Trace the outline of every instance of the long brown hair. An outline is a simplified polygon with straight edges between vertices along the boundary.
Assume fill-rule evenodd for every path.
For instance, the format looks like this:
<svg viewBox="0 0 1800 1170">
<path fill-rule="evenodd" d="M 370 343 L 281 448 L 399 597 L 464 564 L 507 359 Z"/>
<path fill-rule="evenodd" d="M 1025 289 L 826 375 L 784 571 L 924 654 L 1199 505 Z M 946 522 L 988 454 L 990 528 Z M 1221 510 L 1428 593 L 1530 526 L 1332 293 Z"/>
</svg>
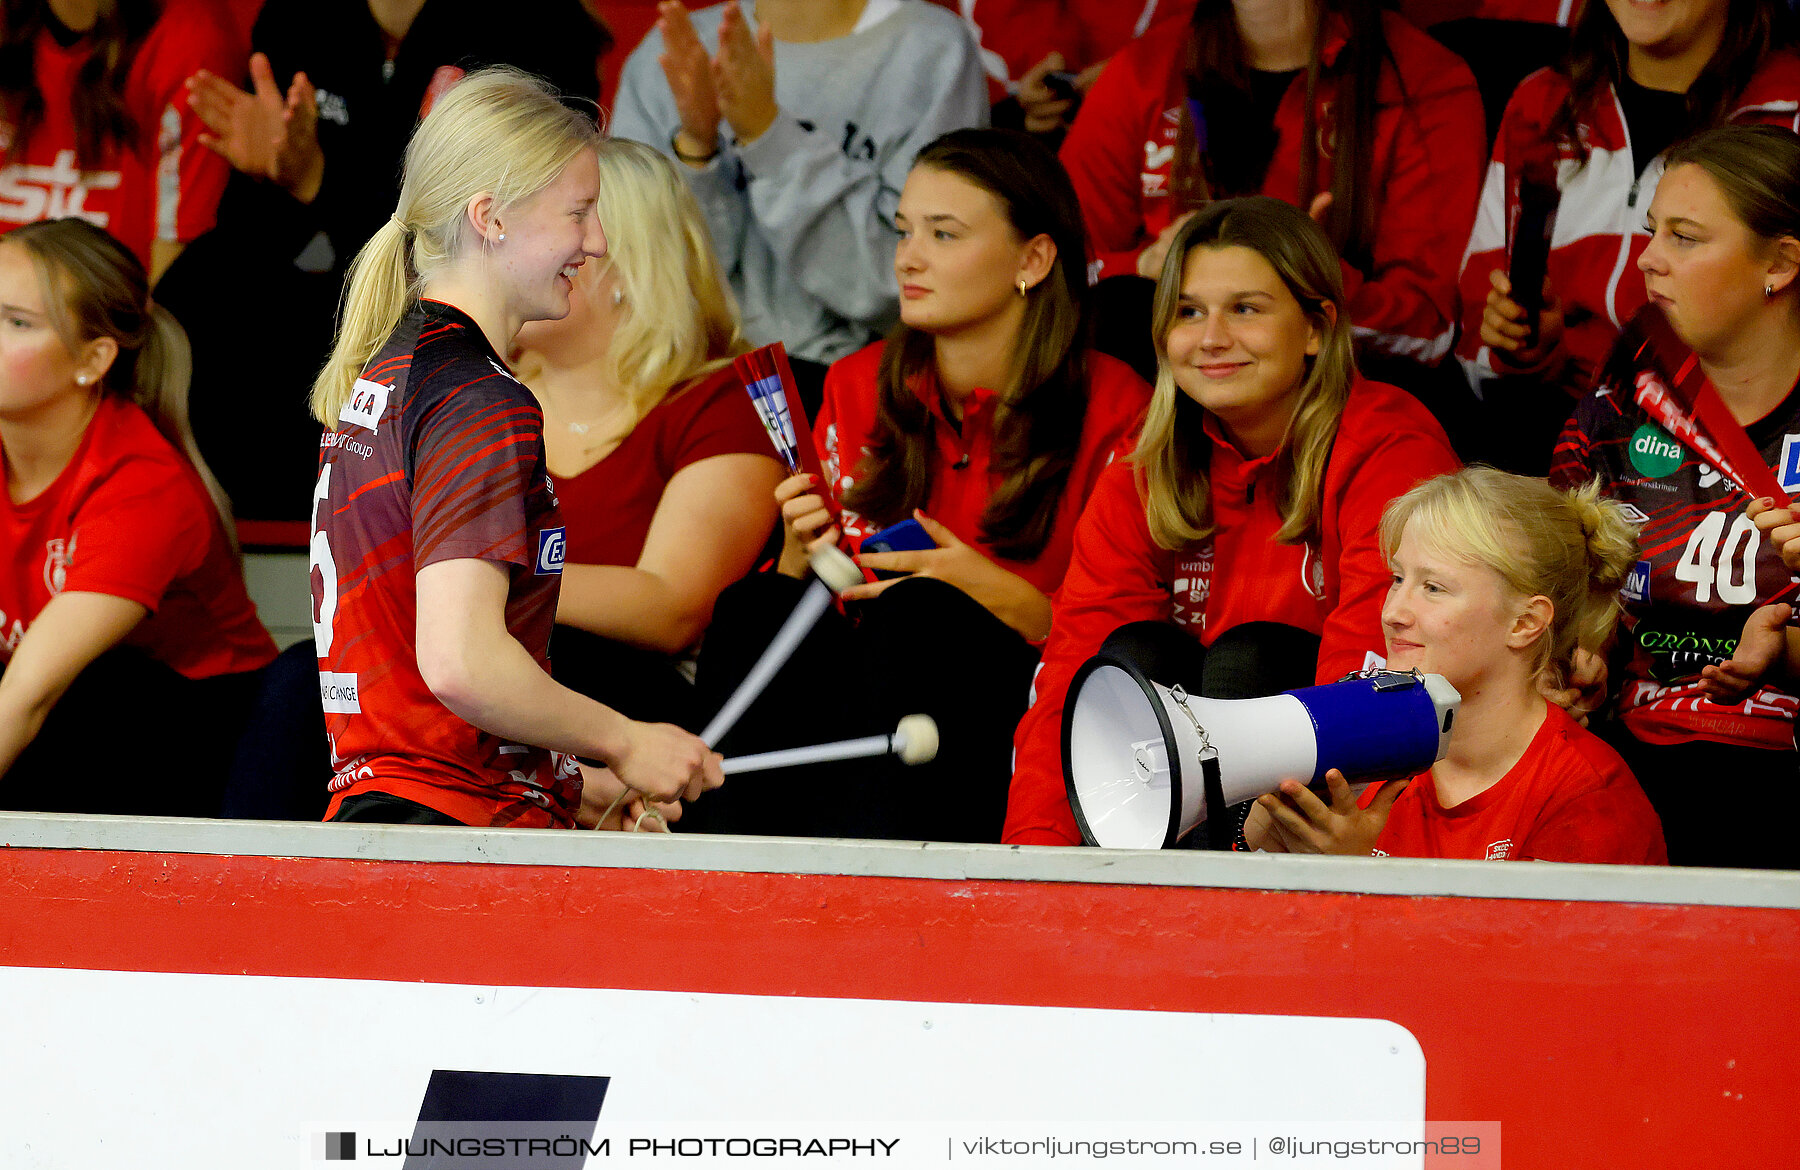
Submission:
<svg viewBox="0 0 1800 1170">
<path fill-rule="evenodd" d="M 93 42 L 93 51 L 77 72 L 71 101 L 78 165 L 85 171 L 96 167 L 109 144 L 134 149 L 140 129 L 125 102 L 126 80 L 140 48 L 162 13 L 160 0 L 99 0 L 96 23 L 86 35 Z M 13 125 L 13 137 L 5 152 L 8 161 L 22 156 L 25 143 L 44 119 L 44 95 L 38 90 L 35 72 L 35 43 L 52 17 L 48 0 L 8 0 L 0 10 L 0 105 Z"/>
<path fill-rule="evenodd" d="M 1333 200 L 1326 216 L 1326 232 L 1334 247 L 1355 266 L 1368 269 L 1376 230 L 1378 191 L 1373 181 L 1377 98 L 1384 69 L 1393 66 L 1384 26 L 1383 6 L 1375 0 L 1317 0 L 1314 42 L 1304 76 L 1305 118 L 1301 140 L 1301 189 L 1286 198 L 1307 208 L 1319 192 L 1317 180 L 1321 136 L 1327 132 L 1334 140 L 1330 188 Z M 1216 199 L 1258 194 L 1263 176 L 1240 165 L 1233 151 L 1214 151 L 1220 133 L 1249 115 L 1251 71 L 1231 0 L 1200 0 L 1193 12 L 1185 54 L 1187 102 L 1182 111 L 1175 169 L 1175 191 L 1183 210 L 1200 207 Z M 1321 60 L 1328 27 L 1334 19 L 1343 23 L 1346 41 L 1328 69 Z M 1324 128 L 1318 124 L 1321 83 L 1333 87 L 1333 125 Z M 1201 110 L 1203 124 L 1197 127 L 1192 114 Z"/>
<path fill-rule="evenodd" d="M 1754 73 L 1776 44 L 1781 18 L 1772 0 L 1730 0 L 1720 45 L 1686 94 L 1687 120 L 1676 137 L 1725 122 Z M 1626 78 L 1628 42 L 1604 0 L 1587 0 L 1571 32 L 1568 54 L 1561 70 L 1569 82 L 1568 93 L 1549 125 L 1549 140 L 1569 145 L 1585 162 L 1589 149 L 1578 129 L 1591 119 L 1606 87 L 1617 88 Z"/>
<path fill-rule="evenodd" d="M 920 151 L 913 166 L 956 174 L 995 196 L 1021 241 L 1047 234 L 1057 252 L 1049 275 L 1028 292 L 1009 384 L 1001 389 L 994 421 L 994 466 L 1005 478 L 989 500 L 980 522 L 980 539 L 999 555 L 1018 560 L 1032 560 L 1045 545 L 1078 448 L 1088 397 L 1088 350 L 1084 317 L 1086 239 L 1077 199 L 1065 171 L 1047 148 L 1028 135 L 1008 130 L 952 130 Z M 937 469 L 928 410 L 918 388 L 935 384 L 936 349 L 934 336 L 900 323 L 890 334 L 880 367 L 876 425 L 844 504 L 880 523 L 893 523 L 923 505 Z"/>
<path fill-rule="evenodd" d="M 1215 532 L 1210 493 L 1210 440 L 1204 432 L 1205 409 L 1176 385 L 1167 355 L 1167 339 L 1178 307 L 1186 259 L 1193 250 L 1244 247 L 1264 257 L 1319 331 L 1319 354 L 1308 358 L 1292 418 L 1277 450 L 1275 468 L 1281 486 L 1276 504 L 1283 521 L 1276 538 L 1287 544 L 1318 538 L 1326 468 L 1355 372 L 1351 331 L 1339 261 L 1325 235 L 1306 213 L 1278 198 L 1255 196 L 1212 203 L 1189 220 L 1173 239 L 1157 286 L 1151 326 L 1158 345 L 1158 378 L 1138 447 L 1131 457 L 1143 474 L 1148 527 L 1158 546 L 1174 552 Z"/>
<path fill-rule="evenodd" d="M 67 218 L 23 224 L 0 239 L 23 248 L 36 269 L 52 327 L 72 353 L 94 338 L 111 337 L 119 350 L 102 381 L 101 391 L 125 397 L 143 409 L 161 434 L 192 463 L 219 513 L 227 535 L 236 540 L 229 501 L 198 450 L 189 424 L 188 391 L 191 374 L 191 351 L 185 331 L 169 312 L 151 300 L 147 275 L 137 257 L 105 231 L 77 218 Z"/>
</svg>

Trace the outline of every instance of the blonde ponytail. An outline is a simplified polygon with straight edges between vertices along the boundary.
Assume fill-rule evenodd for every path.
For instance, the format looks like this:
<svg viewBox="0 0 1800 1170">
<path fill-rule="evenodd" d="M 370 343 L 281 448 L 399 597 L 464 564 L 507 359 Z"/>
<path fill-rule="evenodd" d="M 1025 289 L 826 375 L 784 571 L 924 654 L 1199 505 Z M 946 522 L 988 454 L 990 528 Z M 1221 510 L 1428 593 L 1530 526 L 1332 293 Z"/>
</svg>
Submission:
<svg viewBox="0 0 1800 1170">
<path fill-rule="evenodd" d="M 480 246 L 465 211 L 476 196 L 487 193 L 503 211 L 552 184 L 571 159 L 600 140 L 596 117 L 568 107 L 543 81 L 515 69 L 500 67 L 472 72 L 435 103 L 408 143 L 400 193 L 394 214 L 361 249 L 351 266 L 337 339 L 310 395 L 312 414 L 329 428 L 350 397 L 352 386 L 426 283 Z"/>
<path fill-rule="evenodd" d="M 1544 596 L 1553 604 L 1550 630 L 1534 647 L 1534 673 L 1555 690 L 1566 686 L 1576 649 L 1599 652 L 1610 638 L 1621 610 L 1619 591 L 1639 554 L 1636 534 L 1616 503 L 1601 496 L 1598 482 L 1564 493 L 1542 481 L 1478 466 L 1426 481 L 1392 502 L 1383 515 L 1380 534 L 1384 555 L 1391 556 L 1410 524 L 1416 540 L 1442 555 L 1481 565 L 1497 573 L 1509 589 L 1521 597 Z"/>
<path fill-rule="evenodd" d="M 398 324 L 415 294 L 408 270 L 406 230 L 391 216 L 356 255 L 349 269 L 334 349 L 314 383 L 310 401 L 312 415 L 327 428 L 334 424 L 350 396 L 354 382 Z"/>
</svg>

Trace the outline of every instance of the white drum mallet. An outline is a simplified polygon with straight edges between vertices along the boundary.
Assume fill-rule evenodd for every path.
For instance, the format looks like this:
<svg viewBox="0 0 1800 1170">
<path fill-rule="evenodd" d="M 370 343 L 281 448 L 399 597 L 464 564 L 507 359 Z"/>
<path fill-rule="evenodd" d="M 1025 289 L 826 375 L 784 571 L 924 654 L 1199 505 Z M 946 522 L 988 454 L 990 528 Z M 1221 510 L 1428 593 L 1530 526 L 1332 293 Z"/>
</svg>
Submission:
<svg viewBox="0 0 1800 1170">
<path fill-rule="evenodd" d="M 825 544 L 810 555 L 809 562 L 815 575 L 797 605 L 748 674 L 702 732 L 701 738 L 710 747 L 716 747 L 787 661 L 839 593 L 864 582 L 862 571 L 841 549 Z"/>
<path fill-rule="evenodd" d="M 893 733 L 730 758 L 723 761 L 722 770 L 726 776 L 749 772 L 894 754 L 906 765 L 924 764 L 935 758 L 939 742 L 937 725 L 929 715 L 914 714 L 902 717 Z"/>
</svg>

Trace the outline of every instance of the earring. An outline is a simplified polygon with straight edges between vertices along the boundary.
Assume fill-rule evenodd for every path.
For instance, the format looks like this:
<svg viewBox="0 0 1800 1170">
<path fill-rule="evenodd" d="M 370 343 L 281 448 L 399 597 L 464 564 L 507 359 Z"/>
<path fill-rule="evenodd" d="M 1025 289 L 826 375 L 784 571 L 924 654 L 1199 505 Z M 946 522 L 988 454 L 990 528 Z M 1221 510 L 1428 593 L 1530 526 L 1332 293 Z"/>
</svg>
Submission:
<svg viewBox="0 0 1800 1170">
<path fill-rule="evenodd" d="M 89 377 L 85 374 L 78 374 L 75 378 L 76 385 L 85 387 L 89 381 Z"/>
<path fill-rule="evenodd" d="M 625 295 L 621 289 L 615 288 L 611 294 L 611 300 L 614 307 L 622 304 Z"/>
<path fill-rule="evenodd" d="M 1022 297 L 1026 296 L 1028 292 L 1028 286 L 1026 278 L 1020 277 L 1017 288 L 1020 296 Z"/>
<path fill-rule="evenodd" d="M 497 238 L 497 242 L 504 242 L 506 238 L 504 232 L 500 232 Z"/>
<path fill-rule="evenodd" d="M 1772 282 L 1765 285 L 1765 298 L 1772 298 L 1775 293 L 1775 289 Z"/>
</svg>

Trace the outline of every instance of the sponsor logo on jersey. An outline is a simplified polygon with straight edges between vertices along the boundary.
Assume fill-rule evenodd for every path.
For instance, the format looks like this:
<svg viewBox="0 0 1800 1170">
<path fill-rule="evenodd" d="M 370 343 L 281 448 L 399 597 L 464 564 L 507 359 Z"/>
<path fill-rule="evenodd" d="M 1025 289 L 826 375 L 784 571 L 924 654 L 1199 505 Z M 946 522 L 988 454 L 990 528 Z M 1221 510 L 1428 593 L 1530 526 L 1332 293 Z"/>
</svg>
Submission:
<svg viewBox="0 0 1800 1170">
<path fill-rule="evenodd" d="M 560 575 L 563 569 L 566 552 L 565 527 L 540 530 L 538 537 L 538 545 L 535 569 L 536 575 Z"/>
<path fill-rule="evenodd" d="M 325 713 L 357 714 L 361 712 L 358 694 L 358 679 L 357 674 L 320 671 L 320 679 L 322 704 Z"/>
<path fill-rule="evenodd" d="M 84 174 L 76 164 L 75 150 L 60 150 L 50 166 L 16 164 L 0 169 L 0 218 L 13 224 L 65 217 L 78 217 L 100 228 L 108 227 L 109 217 L 106 213 L 89 211 L 84 205 L 88 192 L 117 189 L 123 180 L 119 171 L 91 171 Z"/>
<path fill-rule="evenodd" d="M 1628 574 L 1620 590 L 1620 594 L 1628 601 L 1645 602 L 1649 600 L 1649 582 L 1651 563 L 1646 560 L 1638 560 Z"/>
<path fill-rule="evenodd" d="M 1649 515 L 1632 503 L 1622 502 L 1618 506 L 1621 516 L 1628 522 L 1634 525 L 1641 525 L 1649 521 Z"/>
<path fill-rule="evenodd" d="M 352 394 L 338 416 L 340 422 L 363 427 L 372 432 L 377 432 L 380 418 L 385 411 L 392 387 L 370 380 L 358 378 L 354 383 Z"/>
<path fill-rule="evenodd" d="M 1174 156 L 1174 147 L 1153 142 L 1144 142 L 1144 171 L 1149 172 L 1159 171 L 1172 163 Z"/>
<path fill-rule="evenodd" d="M 1778 470 L 1778 480 L 1784 490 L 1792 493 L 1800 489 L 1800 435 L 1784 435 Z"/>
<path fill-rule="evenodd" d="M 1509 856 L 1514 843 L 1511 839 L 1503 839 L 1490 843 L 1487 849 L 1485 859 L 1493 861 L 1506 860 Z"/>
<path fill-rule="evenodd" d="M 1673 473 L 1682 463 L 1685 449 L 1662 428 L 1652 423 L 1645 423 L 1636 430 L 1629 443 L 1629 457 L 1634 468 L 1641 474 L 1653 479 L 1660 479 Z"/>
</svg>

